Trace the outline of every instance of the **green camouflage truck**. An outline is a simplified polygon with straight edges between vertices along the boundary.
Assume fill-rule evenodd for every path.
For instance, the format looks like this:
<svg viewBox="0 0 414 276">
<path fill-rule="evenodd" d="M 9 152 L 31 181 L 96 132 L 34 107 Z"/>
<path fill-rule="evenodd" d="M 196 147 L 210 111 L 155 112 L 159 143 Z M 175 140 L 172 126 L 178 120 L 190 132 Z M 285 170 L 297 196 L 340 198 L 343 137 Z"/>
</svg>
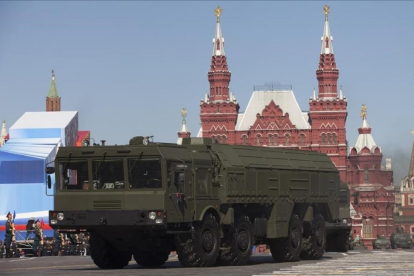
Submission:
<svg viewBox="0 0 414 276">
<path fill-rule="evenodd" d="M 54 198 L 55 210 L 49 211 L 49 221 L 52 228 L 65 232 L 90 232 L 90 245 L 91 257 L 97 266 L 104 269 L 125 267 L 133 257 L 139 265 L 151 267 L 162 266 L 166 261 L 171 251 L 176 251 L 182 266 L 199 267 L 219 265 L 246 265 L 249 261 L 255 244 L 268 244 L 275 261 L 297 261 L 301 259 L 321 259 L 327 245 L 330 251 L 347 251 L 350 226 L 347 214 L 340 215 L 341 206 L 349 206 L 349 189 L 341 188 L 338 171 L 326 154 L 308 151 L 218 144 L 207 138 L 184 138 L 182 145 L 149 142 L 142 137 L 133 137 L 128 145 L 114 146 L 61 147 L 56 156 L 54 168 L 47 168 L 48 173 L 55 173 Z M 48 176 L 48 187 L 53 186 Z"/>
</svg>

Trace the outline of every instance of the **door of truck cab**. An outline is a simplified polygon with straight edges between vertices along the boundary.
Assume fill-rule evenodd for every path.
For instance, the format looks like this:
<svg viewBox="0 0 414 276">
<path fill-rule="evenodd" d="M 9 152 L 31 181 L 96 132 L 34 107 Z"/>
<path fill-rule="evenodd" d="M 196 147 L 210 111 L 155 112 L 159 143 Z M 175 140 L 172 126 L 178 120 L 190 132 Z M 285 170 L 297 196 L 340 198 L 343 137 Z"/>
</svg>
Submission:
<svg viewBox="0 0 414 276">
<path fill-rule="evenodd" d="M 172 215 L 176 217 L 180 222 L 187 221 L 192 221 L 194 206 L 192 183 L 193 183 L 192 168 L 192 164 L 183 162 L 176 161 L 172 161 L 167 163 L 168 169 L 168 177 L 169 175 L 168 187 L 169 197 L 173 206 Z"/>
</svg>

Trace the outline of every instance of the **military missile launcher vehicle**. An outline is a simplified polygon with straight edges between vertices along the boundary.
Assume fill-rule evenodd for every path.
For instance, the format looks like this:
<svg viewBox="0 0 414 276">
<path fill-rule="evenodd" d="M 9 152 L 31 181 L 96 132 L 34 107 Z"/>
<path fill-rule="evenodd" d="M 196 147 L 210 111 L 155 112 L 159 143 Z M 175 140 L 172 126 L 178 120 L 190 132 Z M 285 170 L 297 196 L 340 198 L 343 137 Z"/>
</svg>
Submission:
<svg viewBox="0 0 414 276">
<path fill-rule="evenodd" d="M 90 232 L 90 243 L 91 257 L 97 266 L 104 269 L 121 268 L 127 265 L 132 257 L 142 266 L 155 267 L 164 265 L 171 251 L 176 251 L 182 265 L 192 267 L 202 267 L 218 265 L 246 265 L 250 258 L 255 244 L 269 244 L 273 258 L 278 262 L 321 258 L 328 244 L 330 250 L 346 248 L 350 229 L 349 222 L 340 214 L 341 206 L 349 206 L 349 189 L 341 188 L 338 171 L 326 154 L 308 151 L 219 144 L 208 138 L 184 138 L 182 145 L 158 143 L 152 143 L 142 137 L 131 138 L 129 145 L 113 146 L 61 147 L 56 156 L 54 168 L 47 168 L 48 173 L 55 173 L 56 181 L 54 188 L 55 210 L 49 211 L 49 221 L 52 228 L 65 232 Z M 53 186 L 48 176 L 48 188 Z"/>
</svg>

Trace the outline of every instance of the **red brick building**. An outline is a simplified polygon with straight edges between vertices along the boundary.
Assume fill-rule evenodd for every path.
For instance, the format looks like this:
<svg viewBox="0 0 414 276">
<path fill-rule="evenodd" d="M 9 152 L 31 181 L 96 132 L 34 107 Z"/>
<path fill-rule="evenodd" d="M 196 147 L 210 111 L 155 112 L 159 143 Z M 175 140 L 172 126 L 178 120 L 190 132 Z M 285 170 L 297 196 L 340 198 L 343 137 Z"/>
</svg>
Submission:
<svg viewBox="0 0 414 276">
<path fill-rule="evenodd" d="M 394 199 L 392 181 L 392 173 L 390 165 L 385 168 L 381 167 L 382 157 L 381 148 L 376 145 L 371 135 L 371 129 L 364 117 L 357 142 L 348 155 L 348 148 L 346 136 L 347 100 L 338 86 L 339 70 L 336 64 L 331 33 L 328 19 L 329 7 L 325 6 L 325 19 L 318 64 L 316 72 L 318 87 L 309 100 L 309 112 L 303 112 L 295 98 L 291 86 L 270 84 L 255 87 L 249 102 L 244 112 L 239 112 L 240 106 L 230 88 L 231 75 L 225 53 L 225 47 L 220 22 L 220 13 L 217 14 L 216 33 L 213 39 L 213 49 L 208 79 L 211 88 L 200 103 L 200 111 L 201 127 L 197 136 L 202 137 L 210 137 L 221 143 L 311 150 L 326 153 L 339 170 L 342 181 L 346 182 L 356 196 L 355 207 L 354 236 L 360 236 L 368 246 L 378 233 L 389 236 L 393 229 L 393 215 Z M 190 133 L 183 122 L 183 131 L 177 133 L 180 138 Z"/>
<path fill-rule="evenodd" d="M 309 112 L 302 112 L 290 86 L 274 85 L 255 86 L 252 96 L 244 112 L 239 112 L 240 107 L 234 95 L 229 89 L 231 75 L 225 53 L 225 46 L 220 24 L 220 16 L 217 17 L 216 34 L 213 40 L 213 50 L 208 78 L 210 85 L 210 91 L 200 103 L 201 112 L 200 116 L 202 125 L 198 136 L 211 137 L 221 143 L 252 145 L 272 147 L 297 148 L 322 152 L 328 154 L 339 170 L 342 180 L 346 181 L 346 168 L 347 151 L 345 123 L 347 116 L 347 100 L 342 93 L 342 89 L 338 89 L 337 81 L 339 77 L 339 70 L 336 65 L 327 12 L 326 12 L 318 66 L 316 72 L 316 77 L 318 81 L 318 92 L 313 91 L 313 95 L 309 100 Z"/>
</svg>

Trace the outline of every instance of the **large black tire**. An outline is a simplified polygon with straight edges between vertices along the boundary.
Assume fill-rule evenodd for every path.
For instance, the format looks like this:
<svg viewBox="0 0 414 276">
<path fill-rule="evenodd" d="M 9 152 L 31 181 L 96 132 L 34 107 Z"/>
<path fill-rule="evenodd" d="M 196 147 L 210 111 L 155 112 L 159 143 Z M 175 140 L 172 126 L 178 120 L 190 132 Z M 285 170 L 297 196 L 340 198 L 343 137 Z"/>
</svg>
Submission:
<svg viewBox="0 0 414 276">
<path fill-rule="evenodd" d="M 315 216 L 310 224 L 310 231 L 309 236 L 303 239 L 302 250 L 300 255 L 301 259 L 308 260 L 316 260 L 320 259 L 323 255 L 325 250 L 326 244 L 326 237 L 325 222 L 323 216 L 319 214 L 319 215 Z"/>
<path fill-rule="evenodd" d="M 271 242 L 270 243 L 270 247 L 273 259 L 278 262 L 294 262 L 300 260 L 300 256 L 302 245 L 302 225 L 298 215 L 292 214 L 289 224 L 288 234 L 288 238 L 277 239 Z"/>
<path fill-rule="evenodd" d="M 242 216 L 237 219 L 235 225 L 231 226 L 230 231 L 226 232 L 227 236 L 225 240 L 227 244 L 228 248 L 219 251 L 218 265 L 231 266 L 246 265 L 249 261 L 252 254 L 252 250 L 254 242 L 253 232 L 252 225 L 250 219 L 246 216 Z"/>
<path fill-rule="evenodd" d="M 168 251 L 158 251 L 160 250 L 154 251 L 156 250 L 150 251 L 148 251 L 136 250 L 133 255 L 134 259 L 140 266 L 149 267 L 158 267 L 164 264 L 168 259 L 170 252 Z"/>
<path fill-rule="evenodd" d="M 125 251 L 118 250 L 110 244 L 96 232 L 91 232 L 89 241 L 90 245 L 91 257 L 95 264 L 99 267 L 103 269 L 120 269 L 128 265 L 128 264 L 131 259 L 131 254 Z"/>
<path fill-rule="evenodd" d="M 206 267 L 215 266 L 218 256 L 220 244 L 220 236 L 218 223 L 213 215 L 207 214 L 201 222 L 193 225 L 194 229 L 193 233 L 189 235 L 177 235 L 176 242 L 176 247 L 179 260 L 183 266 L 190 267 Z"/>
<path fill-rule="evenodd" d="M 347 231 L 340 231 L 338 232 L 329 234 L 327 237 L 327 242 L 325 251 L 328 252 L 347 252 L 349 247 L 348 242 L 349 244 L 349 232 Z"/>
</svg>

